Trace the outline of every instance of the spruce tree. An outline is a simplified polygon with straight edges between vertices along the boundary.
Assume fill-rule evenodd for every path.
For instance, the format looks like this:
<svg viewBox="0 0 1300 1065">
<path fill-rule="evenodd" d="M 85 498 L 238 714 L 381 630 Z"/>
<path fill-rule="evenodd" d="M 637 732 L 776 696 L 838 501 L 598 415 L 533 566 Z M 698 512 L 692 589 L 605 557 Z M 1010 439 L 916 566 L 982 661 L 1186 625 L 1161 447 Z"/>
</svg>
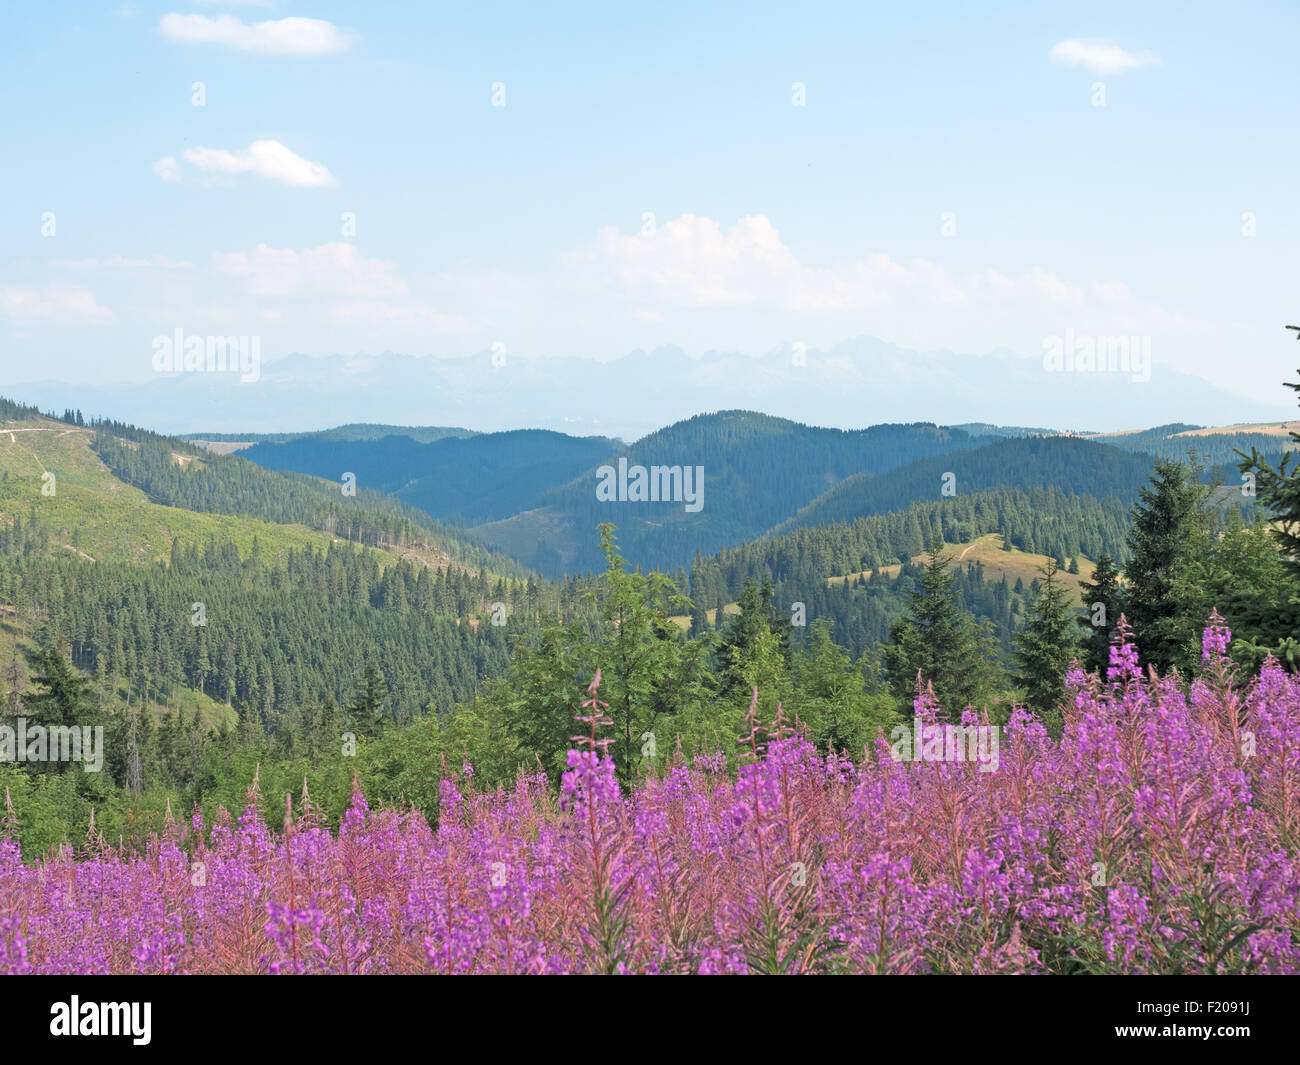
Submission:
<svg viewBox="0 0 1300 1065">
<path fill-rule="evenodd" d="M 1037 593 L 1030 604 L 1024 629 L 1015 637 L 1013 654 L 1017 682 L 1025 689 L 1027 705 L 1051 725 L 1059 724 L 1059 706 L 1064 696 L 1066 671 L 1076 652 L 1077 642 L 1076 631 L 1071 619 L 1071 609 L 1068 591 L 1059 579 L 1055 560 L 1049 558 L 1041 570 L 1044 579 L 1036 583 Z"/>
<path fill-rule="evenodd" d="M 1242 475 L 1253 478 L 1257 502 L 1270 511 L 1273 538 L 1279 549 L 1287 583 L 1268 617 L 1261 619 L 1261 627 L 1275 628 L 1286 625 L 1300 614 L 1300 461 L 1292 462 L 1300 451 L 1300 433 L 1293 431 L 1289 435 L 1291 448 L 1274 468 L 1252 447 L 1249 458 L 1238 448 L 1242 461 L 1238 464 Z M 1300 632 L 1274 644 L 1272 651 L 1292 670 L 1300 670 Z M 1300 394 L 1300 383 L 1284 383 L 1286 387 Z"/>
<path fill-rule="evenodd" d="M 706 632 L 708 628 L 707 614 L 701 602 L 693 599 L 690 617 L 690 632 L 692 636 L 700 636 Z"/>
<path fill-rule="evenodd" d="M 1300 461 L 1292 463 L 1300 448 L 1300 433 L 1293 431 L 1289 434 L 1292 449 L 1285 454 L 1276 468 L 1269 463 L 1252 447 L 1249 458 L 1238 449 L 1243 459 L 1238 465 L 1242 473 L 1253 476 L 1257 500 L 1272 512 L 1275 522 L 1273 534 L 1281 549 L 1288 568 L 1298 582 L 1300 582 Z M 1288 383 L 1283 385 L 1300 394 L 1300 383 Z"/>
<path fill-rule="evenodd" d="M 771 587 L 769 582 L 759 585 L 746 580 L 739 602 L 740 612 L 727 622 L 717 653 L 722 694 L 727 699 L 750 698 L 754 683 L 766 689 L 761 693 L 765 700 L 777 694 L 764 686 L 763 679 L 775 685 L 778 677 L 783 677 L 789 666 L 789 621 L 775 612 L 771 603 Z"/>
<path fill-rule="evenodd" d="M 88 679 L 75 669 L 62 650 L 49 641 L 43 641 L 29 657 L 33 688 L 21 696 L 24 706 L 42 727 L 79 727 L 91 725 L 95 709 L 92 687 Z M 68 769 L 68 763 L 54 760 L 49 763 L 55 773 Z"/>
<path fill-rule="evenodd" d="M 977 705 L 990 694 L 994 673 L 992 639 L 960 606 L 955 587 L 958 573 L 951 568 L 951 557 L 938 542 L 929 547 L 930 564 L 925 567 L 912 593 L 909 612 L 890 629 L 890 646 L 885 649 L 885 666 L 891 692 L 906 706 L 913 700 L 918 671 L 923 681 L 932 684 L 943 712 L 952 720 L 957 720 L 967 705 Z"/>
<path fill-rule="evenodd" d="M 381 731 L 385 721 L 383 706 L 388 693 L 384 679 L 375 665 L 369 662 L 365 666 L 359 689 L 346 709 L 347 721 L 350 728 L 365 736 L 375 736 Z"/>
<path fill-rule="evenodd" d="M 1109 651 L 1111 636 L 1124 609 L 1122 590 L 1119 583 L 1120 574 L 1109 554 L 1101 553 L 1098 558 L 1091 582 L 1082 584 L 1080 588 L 1084 612 L 1076 621 L 1085 631 L 1082 641 L 1082 660 L 1086 670 L 1104 672 L 1109 664 Z"/>
<path fill-rule="evenodd" d="M 1209 489 L 1195 480 L 1195 470 L 1178 461 L 1156 459 L 1151 485 L 1140 489 L 1139 500 L 1132 509 L 1128 545 L 1133 555 L 1125 570 L 1128 579 L 1127 616 L 1132 625 L 1138 650 L 1144 661 L 1164 672 L 1175 666 L 1185 668 L 1193 659 L 1190 646 L 1202 620 L 1189 618 L 1179 587 L 1188 564 L 1208 545 L 1209 517 L 1206 505 Z"/>
</svg>

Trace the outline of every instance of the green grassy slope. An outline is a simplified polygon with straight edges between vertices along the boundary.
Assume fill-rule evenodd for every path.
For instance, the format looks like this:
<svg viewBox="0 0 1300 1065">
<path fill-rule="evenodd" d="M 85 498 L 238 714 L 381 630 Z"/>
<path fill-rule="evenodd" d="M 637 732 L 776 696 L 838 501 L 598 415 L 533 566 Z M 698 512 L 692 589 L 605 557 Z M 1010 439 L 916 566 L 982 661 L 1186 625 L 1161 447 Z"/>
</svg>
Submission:
<svg viewBox="0 0 1300 1065">
<path fill-rule="evenodd" d="M 256 540 L 265 557 L 291 549 L 326 549 L 334 538 L 327 533 L 296 525 L 277 524 L 250 516 L 203 513 L 151 503 L 144 492 L 116 478 L 90 448 L 94 431 L 43 418 L 0 422 L 0 523 L 9 525 L 17 518 L 27 523 L 34 517 L 56 546 L 92 560 L 147 563 L 168 558 L 174 538 L 191 544 L 214 538 L 220 542 L 232 542 L 246 555 Z M 439 553 L 378 549 L 383 566 L 404 556 L 429 565 L 451 565 L 450 557 Z M 177 464 L 201 461 L 177 452 Z"/>
</svg>

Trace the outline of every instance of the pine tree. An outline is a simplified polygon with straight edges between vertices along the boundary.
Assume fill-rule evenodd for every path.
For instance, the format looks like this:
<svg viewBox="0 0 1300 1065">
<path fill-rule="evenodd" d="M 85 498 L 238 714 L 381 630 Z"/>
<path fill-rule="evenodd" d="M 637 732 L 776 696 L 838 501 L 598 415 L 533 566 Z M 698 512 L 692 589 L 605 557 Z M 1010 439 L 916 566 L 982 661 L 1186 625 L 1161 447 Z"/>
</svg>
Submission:
<svg viewBox="0 0 1300 1065">
<path fill-rule="evenodd" d="M 1016 669 L 1016 681 L 1025 689 L 1027 705 L 1050 724 L 1059 725 L 1059 706 L 1064 696 L 1066 671 L 1076 653 L 1077 639 L 1075 627 L 1072 623 L 1068 592 L 1059 579 L 1055 560 L 1049 559 L 1040 571 L 1044 578 L 1036 584 L 1037 593 L 1031 602 L 1024 629 L 1015 638 L 1013 656 Z"/>
<path fill-rule="evenodd" d="M 1124 610 L 1123 595 L 1119 582 L 1120 574 L 1109 554 L 1101 553 L 1098 558 L 1091 582 L 1083 584 L 1079 587 L 1085 613 L 1076 620 L 1086 630 L 1082 642 L 1083 664 L 1087 670 L 1104 673 L 1108 665 L 1111 634 Z"/>
<path fill-rule="evenodd" d="M 388 690 L 382 675 L 372 662 L 366 662 L 359 688 L 346 709 L 348 726 L 362 735 L 373 737 L 381 731 L 386 720 L 383 707 L 388 694 Z"/>
<path fill-rule="evenodd" d="M 1187 566 L 1208 545 L 1209 517 L 1206 502 L 1209 490 L 1195 479 L 1195 470 L 1178 461 L 1156 459 L 1151 485 L 1142 488 L 1132 511 L 1128 542 L 1133 557 L 1124 569 L 1128 580 L 1127 617 L 1133 627 L 1138 650 L 1143 659 L 1163 672 L 1178 665 L 1185 669 L 1194 658 L 1191 645 L 1203 619 L 1190 619 L 1177 589 Z"/>
<path fill-rule="evenodd" d="M 75 669 L 63 651 L 51 642 L 42 642 L 29 657 L 32 674 L 33 688 L 22 696 L 24 707 L 36 717 L 38 723 L 46 727 L 58 726 L 79 728 L 91 724 L 95 709 L 92 687 L 88 679 Z M 64 772 L 68 767 L 68 763 L 56 760 L 49 763 L 55 772 Z"/>
<path fill-rule="evenodd" d="M 133 795 L 139 796 L 143 788 L 142 766 L 138 724 L 139 712 L 134 710 L 127 710 L 130 719 L 127 759 L 126 784 L 127 790 Z"/>
<path fill-rule="evenodd" d="M 707 614 L 701 602 L 693 600 L 691 611 L 690 631 L 692 636 L 701 636 L 708 630 L 708 621 Z"/>
<path fill-rule="evenodd" d="M 930 563 L 923 571 L 913 591 L 909 612 L 890 629 L 890 646 L 884 651 L 886 671 L 891 691 L 902 704 L 911 704 L 919 671 L 922 681 L 931 683 L 945 715 L 956 721 L 967 705 L 979 705 L 991 692 L 993 673 L 991 637 L 959 605 L 955 586 L 959 573 L 951 568 L 951 557 L 939 542 L 929 547 Z"/>
<path fill-rule="evenodd" d="M 1208 550 L 1191 561 L 1177 590 L 1190 621 L 1207 618 L 1216 609 L 1233 635 L 1228 653 L 1253 674 L 1269 654 L 1291 671 L 1300 670 L 1300 596 L 1293 591 L 1292 580 L 1263 515 L 1257 512 L 1249 525 L 1234 507 L 1211 539 Z"/>
<path fill-rule="evenodd" d="M 717 654 L 723 699 L 750 699 L 753 686 L 757 684 L 764 702 L 778 698 L 789 666 L 789 621 L 775 612 L 771 602 L 771 583 L 766 580 L 761 586 L 747 579 L 739 600 L 740 612 L 727 622 Z"/>
<path fill-rule="evenodd" d="M 607 565 L 599 587 L 589 594 L 603 619 L 600 638 L 590 652 L 602 671 L 601 699 L 607 701 L 617 737 L 610 750 L 621 781 L 630 782 L 643 743 L 642 736 L 660 727 L 659 718 L 674 715 L 701 698 L 703 642 L 685 639 L 671 616 L 685 608 L 687 602 L 667 575 L 655 570 L 647 574 L 627 570 L 627 560 L 620 555 L 613 524 L 603 522 L 598 528 L 600 548 Z"/>
<path fill-rule="evenodd" d="M 1300 461 L 1292 462 L 1300 452 L 1300 433 L 1293 431 L 1289 435 L 1291 450 L 1284 455 L 1276 468 L 1265 461 L 1252 446 L 1250 457 L 1238 450 L 1243 459 L 1238 465 L 1242 474 L 1253 478 L 1257 501 L 1270 511 L 1272 519 L 1272 536 L 1280 550 L 1287 583 L 1269 616 L 1261 619 L 1262 627 L 1279 627 L 1300 614 Z M 1295 634 L 1273 648 L 1276 655 L 1292 670 L 1300 670 L 1300 634 Z M 1300 383 L 1284 383 L 1286 387 L 1300 394 Z"/>
</svg>

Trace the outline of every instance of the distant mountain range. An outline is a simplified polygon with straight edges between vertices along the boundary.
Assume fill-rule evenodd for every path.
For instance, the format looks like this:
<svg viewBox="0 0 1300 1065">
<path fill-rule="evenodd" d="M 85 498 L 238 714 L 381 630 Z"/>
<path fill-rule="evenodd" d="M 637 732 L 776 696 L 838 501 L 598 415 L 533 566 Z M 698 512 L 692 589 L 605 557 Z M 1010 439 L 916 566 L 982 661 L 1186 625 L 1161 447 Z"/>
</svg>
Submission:
<svg viewBox="0 0 1300 1065">
<path fill-rule="evenodd" d="M 1209 424 L 1289 418 L 1294 412 L 1280 386 L 1275 404 L 1235 395 L 1156 360 L 1146 382 L 1120 372 L 1047 372 L 1041 357 L 1025 357 L 1002 351 L 984 355 L 913 351 L 861 336 L 824 351 L 783 345 L 760 357 L 714 351 L 695 359 L 674 346 L 600 362 L 561 356 L 527 358 L 489 353 L 453 358 L 394 354 L 313 356 L 294 354 L 265 362 L 258 382 L 241 383 L 237 374 L 168 374 L 142 383 L 103 388 L 53 380 L 18 386 L 0 380 L 0 391 L 46 409 L 70 406 L 174 433 L 290 433 L 332 423 L 357 422 L 468 426 L 481 432 L 529 428 L 634 439 L 705 410 L 745 408 L 820 426 L 859 428 L 885 422 L 927 421 L 958 426 L 982 436 L 983 424 L 1048 425 L 1098 432 L 1191 419 Z"/>
</svg>

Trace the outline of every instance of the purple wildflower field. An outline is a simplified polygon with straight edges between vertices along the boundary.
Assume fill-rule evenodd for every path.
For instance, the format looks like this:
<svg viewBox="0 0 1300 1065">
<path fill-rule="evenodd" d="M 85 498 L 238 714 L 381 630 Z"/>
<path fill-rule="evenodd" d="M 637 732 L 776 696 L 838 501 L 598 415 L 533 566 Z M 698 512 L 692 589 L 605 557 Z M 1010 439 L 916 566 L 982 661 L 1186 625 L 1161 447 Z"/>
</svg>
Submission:
<svg viewBox="0 0 1300 1065">
<path fill-rule="evenodd" d="M 558 796 L 543 776 L 520 775 L 512 791 L 476 790 L 471 768 L 442 782 L 440 824 L 433 830 L 419 811 L 371 810 L 358 790 L 341 825 L 331 833 L 307 796 L 293 804 L 282 835 L 267 830 L 256 784 L 241 817 L 170 825 L 141 856 L 102 845 L 77 858 L 69 848 L 25 865 L 8 827 L 0 848 L 0 969 L 8 973 L 817 973 L 1300 972 L 1300 682 L 1269 661 L 1256 678 L 1239 678 L 1224 653 L 1231 634 L 1213 620 L 1204 635 L 1204 671 L 1191 685 L 1143 674 L 1131 641 L 1114 646 L 1106 679 L 1070 672 L 1063 736 L 1055 741 L 1031 715 L 1017 710 L 1005 728 L 996 772 L 965 763 L 896 761 L 884 736 L 861 764 L 817 751 L 780 718 L 766 727 L 753 716 L 739 755 L 674 760 L 625 796 L 599 738 L 604 720 L 596 682 Z M 940 709 L 924 691 L 915 704 L 922 722 L 936 722 Z"/>
</svg>

